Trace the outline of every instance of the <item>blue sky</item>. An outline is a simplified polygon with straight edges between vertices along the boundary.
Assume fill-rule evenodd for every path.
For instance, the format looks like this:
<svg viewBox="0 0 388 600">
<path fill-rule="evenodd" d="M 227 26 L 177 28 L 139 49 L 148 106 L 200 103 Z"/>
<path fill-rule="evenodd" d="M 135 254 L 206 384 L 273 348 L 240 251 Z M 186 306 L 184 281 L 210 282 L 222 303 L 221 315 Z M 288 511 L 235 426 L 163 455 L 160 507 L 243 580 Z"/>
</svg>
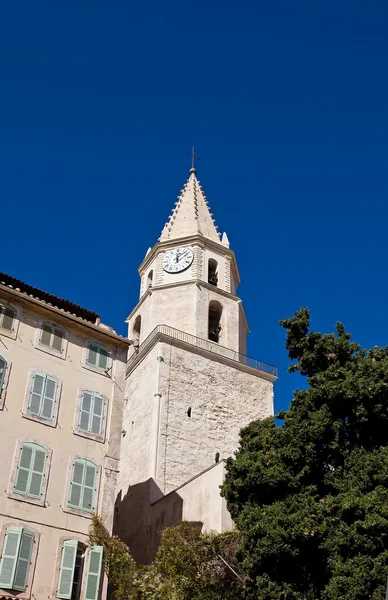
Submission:
<svg viewBox="0 0 388 600">
<path fill-rule="evenodd" d="M 284 332 L 277 323 L 303 305 L 311 308 L 313 328 L 331 332 L 339 319 L 363 346 L 387 345 L 387 254 L 388 12 L 387 2 L 342 1 L 206 2 L 147 2 L 70 0 L 66 2 L 1 0 L 0 7 L 0 143 L 1 271 L 99 312 L 103 320 L 125 334 L 124 320 L 139 298 L 137 268 L 149 246 L 154 245 L 188 173 L 192 144 L 201 158 L 197 172 L 221 230 L 226 231 L 238 259 L 243 283 L 239 289 L 250 324 L 249 354 L 280 367 L 275 396 L 277 410 L 288 405 L 299 379 L 288 374 Z"/>
</svg>

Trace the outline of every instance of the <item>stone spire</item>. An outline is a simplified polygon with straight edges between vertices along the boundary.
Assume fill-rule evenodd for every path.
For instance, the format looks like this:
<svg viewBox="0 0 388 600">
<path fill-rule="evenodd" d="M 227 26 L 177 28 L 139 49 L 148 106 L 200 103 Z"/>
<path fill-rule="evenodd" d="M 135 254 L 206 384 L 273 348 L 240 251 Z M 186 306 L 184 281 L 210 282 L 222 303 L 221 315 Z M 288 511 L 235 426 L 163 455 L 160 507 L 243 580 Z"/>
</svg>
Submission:
<svg viewBox="0 0 388 600">
<path fill-rule="evenodd" d="M 196 170 L 193 166 L 190 170 L 190 175 L 184 186 L 167 223 L 165 225 L 159 241 L 172 240 L 191 235 L 200 234 L 207 238 L 220 243 L 220 235 L 217 231 L 218 227 L 214 223 L 215 221 L 209 207 L 206 197 L 196 176 Z"/>
</svg>

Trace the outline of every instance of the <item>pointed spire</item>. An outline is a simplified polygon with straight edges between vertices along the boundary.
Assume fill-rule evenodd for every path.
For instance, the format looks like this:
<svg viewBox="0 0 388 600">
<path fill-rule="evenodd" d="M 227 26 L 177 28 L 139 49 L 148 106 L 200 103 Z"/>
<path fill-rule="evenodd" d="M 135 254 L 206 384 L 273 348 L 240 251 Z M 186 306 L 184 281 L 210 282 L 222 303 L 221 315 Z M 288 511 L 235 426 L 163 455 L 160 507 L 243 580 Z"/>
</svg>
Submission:
<svg viewBox="0 0 388 600">
<path fill-rule="evenodd" d="M 162 241 L 170 240 L 191 235 L 200 234 L 214 241 L 220 242 L 220 235 L 217 231 L 218 227 L 212 217 L 206 197 L 204 194 L 196 175 L 196 170 L 193 165 L 190 171 L 190 175 L 184 186 L 167 223 L 165 225 L 159 240 Z"/>
</svg>

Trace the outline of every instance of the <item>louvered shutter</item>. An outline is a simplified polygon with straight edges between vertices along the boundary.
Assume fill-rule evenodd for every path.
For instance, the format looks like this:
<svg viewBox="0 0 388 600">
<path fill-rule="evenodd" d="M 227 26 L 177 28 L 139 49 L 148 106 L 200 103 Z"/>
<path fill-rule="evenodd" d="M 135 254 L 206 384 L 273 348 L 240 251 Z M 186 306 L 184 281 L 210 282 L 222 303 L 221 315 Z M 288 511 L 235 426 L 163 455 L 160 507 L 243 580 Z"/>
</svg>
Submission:
<svg viewBox="0 0 388 600">
<path fill-rule="evenodd" d="M 86 510 L 93 511 L 94 509 L 95 484 L 96 482 L 96 467 L 91 463 L 86 462 L 86 465 L 84 477 L 84 485 L 82 503 L 82 508 Z"/>
<path fill-rule="evenodd" d="M 81 500 L 83 488 L 84 473 L 85 467 L 85 461 L 81 460 L 75 460 L 74 462 L 72 474 L 72 479 L 70 487 L 70 491 L 69 502 L 72 506 L 77 508 L 81 508 Z"/>
<path fill-rule="evenodd" d="M 27 581 L 34 539 L 34 534 L 23 528 L 21 539 L 18 559 L 14 578 L 13 589 L 21 591 L 25 591 Z"/>
<path fill-rule="evenodd" d="M 102 369 L 106 370 L 108 365 L 108 353 L 106 349 L 100 346 L 99 348 L 98 361 L 98 366 Z"/>
<path fill-rule="evenodd" d="M 4 358 L 0 356 L 0 398 L 3 387 L 5 378 L 7 363 Z"/>
<path fill-rule="evenodd" d="M 21 449 L 14 488 L 14 491 L 18 493 L 25 494 L 28 492 L 28 487 L 33 457 L 33 450 L 30 445 L 24 444 Z"/>
<path fill-rule="evenodd" d="M 41 344 L 46 346 L 49 347 L 51 346 L 51 337 L 53 330 L 52 326 L 49 324 L 45 323 L 42 327 L 40 342 Z"/>
<path fill-rule="evenodd" d="M 12 589 L 17 563 L 17 561 L 23 528 L 21 527 L 8 527 L 7 532 L 5 536 L 2 555 L 0 565 L 0 588 Z"/>
<path fill-rule="evenodd" d="M 64 542 L 62 550 L 61 564 L 59 577 L 58 590 L 56 595 L 58 598 L 69 599 L 71 598 L 74 575 L 75 564 L 77 552 L 78 542 L 74 540 L 68 540 Z"/>
<path fill-rule="evenodd" d="M 103 546 L 91 546 L 89 550 L 88 557 L 88 565 L 86 577 L 86 583 L 85 600 L 97 600 L 98 598 L 100 582 L 101 570 L 102 564 L 103 550 Z"/>
<path fill-rule="evenodd" d="M 54 328 L 53 338 L 52 345 L 53 349 L 54 349 L 60 352 L 62 351 L 62 349 L 64 334 L 62 330 L 60 329 Z"/>
<path fill-rule="evenodd" d="M 2 307 L 1 309 L 2 317 L 2 327 L 8 331 L 12 331 L 13 329 L 13 322 L 16 315 L 16 312 L 6 307 Z"/>
<path fill-rule="evenodd" d="M 33 376 L 28 406 L 29 410 L 32 414 L 39 415 L 42 399 L 44 393 L 45 381 L 45 376 L 40 374 L 35 373 Z"/>
<path fill-rule="evenodd" d="M 49 376 L 46 376 L 43 396 L 43 400 L 41 408 L 41 416 L 46 419 L 51 420 L 53 416 L 54 410 L 55 400 L 57 388 L 57 381 L 53 378 Z"/>
<path fill-rule="evenodd" d="M 83 392 L 81 402 L 79 422 L 79 428 L 84 431 L 89 431 L 89 426 L 92 409 L 92 394 L 89 392 Z"/>
<path fill-rule="evenodd" d="M 46 462 L 46 451 L 42 448 L 36 447 L 33 452 L 33 458 L 31 466 L 31 471 L 29 487 L 28 491 L 29 495 L 34 496 L 39 498 L 41 495 L 42 488 Z"/>
<path fill-rule="evenodd" d="M 100 435 L 102 430 L 102 426 L 104 407 L 104 399 L 100 396 L 94 394 L 93 402 L 93 406 L 91 422 L 90 427 L 90 432 L 96 435 Z"/>
<path fill-rule="evenodd" d="M 99 351 L 98 345 L 91 343 L 89 343 L 88 348 L 88 356 L 87 361 L 90 365 L 94 366 L 98 366 L 97 361 L 98 349 Z"/>
</svg>

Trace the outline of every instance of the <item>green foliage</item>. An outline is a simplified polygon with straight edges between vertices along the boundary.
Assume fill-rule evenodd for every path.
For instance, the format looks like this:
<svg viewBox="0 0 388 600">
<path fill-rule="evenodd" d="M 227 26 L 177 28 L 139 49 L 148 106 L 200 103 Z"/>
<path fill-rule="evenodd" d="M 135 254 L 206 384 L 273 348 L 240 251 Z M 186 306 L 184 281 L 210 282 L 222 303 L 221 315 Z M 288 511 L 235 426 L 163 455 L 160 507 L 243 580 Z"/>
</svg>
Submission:
<svg viewBox="0 0 388 600">
<path fill-rule="evenodd" d="M 263 600 L 381 600 L 384 596 L 388 572 L 388 349 L 376 347 L 368 351 L 362 350 L 338 322 L 335 334 L 324 335 L 309 331 L 310 313 L 302 308 L 294 317 L 280 322 L 287 332 L 286 348 L 293 363 L 289 370 L 307 377 L 307 389 L 297 390 L 289 410 L 276 415 L 283 420 L 283 427 L 276 427 L 273 418 L 252 423 L 241 432 L 240 448 L 234 459 L 229 459 L 223 493 L 242 536 L 242 542 L 237 554 L 243 569 L 251 580 L 246 597 Z"/>
<path fill-rule="evenodd" d="M 136 565 L 130 554 L 127 546 L 115 536 L 110 536 L 99 517 L 94 516 L 90 532 L 90 543 L 104 546 L 104 568 L 113 591 L 114 600 L 230 600 L 243 597 L 244 584 L 232 570 L 237 570 L 235 555 L 240 540 L 237 531 L 223 534 L 201 534 L 196 528 L 185 522 L 178 526 L 164 529 L 154 564 L 148 566 Z"/>
</svg>

